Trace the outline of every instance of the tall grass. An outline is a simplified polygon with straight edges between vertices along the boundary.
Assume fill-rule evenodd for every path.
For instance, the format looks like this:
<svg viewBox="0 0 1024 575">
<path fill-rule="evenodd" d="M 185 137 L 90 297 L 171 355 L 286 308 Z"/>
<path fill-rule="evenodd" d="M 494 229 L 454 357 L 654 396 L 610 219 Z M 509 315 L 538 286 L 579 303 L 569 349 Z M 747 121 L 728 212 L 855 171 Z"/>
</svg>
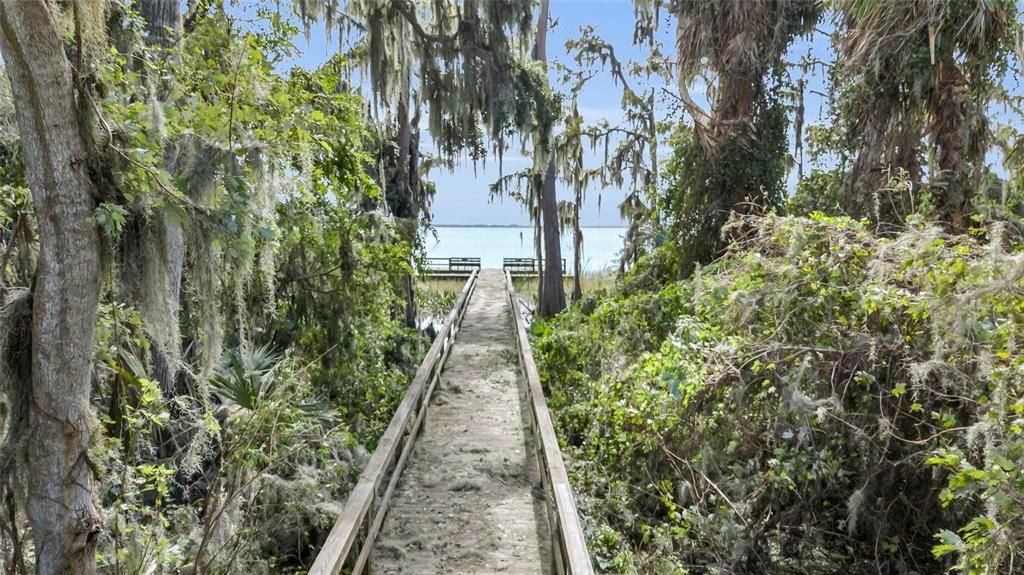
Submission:
<svg viewBox="0 0 1024 575">
<path fill-rule="evenodd" d="M 449 313 L 465 284 L 465 279 L 419 278 L 416 284 L 416 297 L 419 317 L 438 317 L 443 318 Z"/>
<path fill-rule="evenodd" d="M 614 287 L 616 279 L 616 273 L 612 270 L 592 271 L 586 269 L 580 277 L 581 287 L 584 295 L 603 290 L 608 290 Z M 532 306 L 536 305 L 538 286 L 538 277 L 513 277 L 513 287 L 520 296 L 521 300 Z M 566 294 L 572 294 L 574 279 L 570 276 L 565 276 L 563 280 L 564 289 Z"/>
<path fill-rule="evenodd" d="M 416 281 L 416 293 L 419 317 L 437 316 L 442 318 L 449 312 L 465 284 L 465 279 L 451 279 L 424 277 Z M 581 285 L 584 295 L 614 288 L 617 274 L 612 270 L 593 271 L 585 270 L 581 277 Z M 538 277 L 513 277 L 513 286 L 523 301 L 533 307 L 536 303 Z M 571 294 L 573 289 L 573 277 L 567 276 L 563 278 L 565 294 Z"/>
</svg>

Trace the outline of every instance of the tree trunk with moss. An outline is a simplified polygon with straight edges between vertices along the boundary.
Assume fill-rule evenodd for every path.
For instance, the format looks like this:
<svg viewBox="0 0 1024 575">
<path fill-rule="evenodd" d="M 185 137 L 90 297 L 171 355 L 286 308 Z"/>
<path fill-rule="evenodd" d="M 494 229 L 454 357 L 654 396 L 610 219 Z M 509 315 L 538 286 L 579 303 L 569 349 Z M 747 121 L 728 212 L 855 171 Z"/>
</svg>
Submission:
<svg viewBox="0 0 1024 575">
<path fill-rule="evenodd" d="M 100 240 L 94 217 L 98 191 L 89 174 L 84 133 L 80 133 L 72 70 L 46 0 L 6 0 L 0 4 L 0 48 L 10 78 L 26 168 L 38 227 L 40 250 L 33 291 L 30 397 L 24 475 L 27 479 L 27 509 L 36 555 L 36 572 L 42 575 L 95 574 L 95 549 L 101 521 L 92 493 L 88 450 L 93 424 L 89 406 L 95 326 L 100 282 Z"/>
<path fill-rule="evenodd" d="M 399 104 L 398 110 L 399 132 L 398 136 L 399 156 L 397 168 L 399 176 L 398 180 L 402 192 L 407 196 L 410 206 L 414 205 L 412 162 L 413 156 L 411 148 L 413 126 L 409 113 L 407 101 L 403 99 Z M 406 273 L 402 279 L 402 290 L 405 300 L 404 321 L 405 327 L 416 328 L 416 308 L 414 282 L 411 274 Z M 412 213 L 407 213 L 400 216 L 406 218 L 412 218 L 412 222 L 406 222 L 403 227 L 407 228 L 405 235 L 407 241 L 413 242 L 416 232 L 416 218 L 415 209 Z"/>
<path fill-rule="evenodd" d="M 143 279 L 153 277 L 162 279 L 161 285 L 151 286 L 156 292 L 141 296 L 161 304 L 140 306 L 161 316 L 144 318 L 151 324 L 164 326 L 158 329 L 151 355 L 153 377 L 158 382 L 165 397 L 170 398 L 186 393 L 186 389 L 178 384 L 178 364 L 180 360 L 179 307 L 185 252 L 184 228 L 168 210 L 160 210 L 152 218 L 141 223 L 143 230 L 143 242 L 149 243 L 156 257 L 141 258 Z M 181 3 L 177 0 L 143 0 L 140 5 L 140 13 L 145 20 L 146 41 L 149 45 L 160 49 L 162 57 L 168 58 L 180 34 L 180 15 Z M 175 153 L 175 142 L 168 142 L 165 157 L 169 168 Z M 165 87 L 154 86 L 161 104 L 166 100 L 168 91 Z M 154 83 L 161 82 L 156 77 Z"/>
<path fill-rule="evenodd" d="M 561 264 L 561 251 L 556 188 L 556 176 L 554 150 L 550 150 L 541 188 L 540 207 L 543 234 L 544 252 L 542 291 L 538 311 L 542 317 L 551 317 L 565 309 L 566 305 Z M 549 14 L 549 0 L 543 0 L 541 4 L 536 44 L 536 60 L 546 63 L 546 50 L 547 22 Z M 547 141 L 553 142 L 553 137 L 548 127 Z"/>
<path fill-rule="evenodd" d="M 397 220 L 400 237 L 411 246 L 415 246 L 419 218 L 422 208 L 422 197 L 424 193 L 419 177 L 419 137 L 417 127 L 419 120 L 419 111 L 411 116 L 407 97 L 401 97 L 398 102 L 396 115 L 397 133 L 394 143 L 397 149 L 394 156 L 387 154 L 390 174 L 382 184 L 386 190 L 388 208 L 391 214 Z M 395 290 L 403 295 L 404 303 L 401 313 L 403 324 L 410 328 L 416 328 L 417 311 L 415 296 L 415 282 L 411 273 L 405 273 L 396 281 Z"/>
</svg>

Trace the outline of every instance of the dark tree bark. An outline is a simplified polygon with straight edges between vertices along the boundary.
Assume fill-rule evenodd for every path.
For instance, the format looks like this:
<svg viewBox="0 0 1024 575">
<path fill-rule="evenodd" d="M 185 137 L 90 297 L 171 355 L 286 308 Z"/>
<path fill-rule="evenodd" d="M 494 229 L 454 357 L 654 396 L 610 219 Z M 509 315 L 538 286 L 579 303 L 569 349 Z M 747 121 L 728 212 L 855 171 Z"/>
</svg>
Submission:
<svg viewBox="0 0 1024 575">
<path fill-rule="evenodd" d="M 423 192 L 419 178 L 418 170 L 419 156 L 417 127 L 419 119 L 418 107 L 415 115 L 410 118 L 408 102 L 404 98 L 398 102 L 396 117 L 398 132 L 395 142 L 397 147 L 397 157 L 394 168 L 394 176 L 385 184 L 388 188 L 388 206 L 391 213 L 399 222 L 399 232 L 401 237 L 412 245 L 416 237 L 418 221 L 421 209 L 420 199 Z M 416 328 L 416 308 L 414 279 L 411 274 L 405 274 L 399 279 L 398 291 L 404 295 L 403 323 L 406 327 Z"/>
<path fill-rule="evenodd" d="M 562 260 L 555 185 L 556 178 L 554 162 L 552 159 L 548 164 L 543 183 L 541 203 L 543 223 L 544 247 L 545 252 L 543 290 L 539 308 L 539 312 L 542 317 L 551 317 L 565 309 L 566 305 L 561 264 Z"/>
<path fill-rule="evenodd" d="M 939 172 L 936 177 L 938 202 L 938 212 L 954 231 L 963 231 L 965 212 L 969 203 L 970 186 L 966 184 L 969 176 L 965 156 L 965 146 L 967 127 L 967 107 L 970 96 L 970 89 L 967 79 L 959 68 L 952 54 L 948 52 L 938 65 L 937 91 L 929 101 L 933 119 L 931 129 L 937 150 Z"/>
<path fill-rule="evenodd" d="M 544 257 L 544 249 L 542 223 L 541 208 L 541 198 L 543 183 L 543 175 L 539 174 L 533 174 L 531 182 L 531 186 L 533 186 L 534 196 L 535 206 L 530 206 L 530 209 L 535 211 L 532 215 L 534 226 L 534 249 L 537 267 L 538 278 L 537 289 L 537 301 L 541 301 L 544 291 L 543 285 L 544 281 L 544 275 L 542 265 Z"/>
<path fill-rule="evenodd" d="M 100 282 L 100 239 L 93 217 L 99 190 L 89 176 L 85 137 L 80 131 L 72 70 L 46 0 L 4 0 L 0 5 L 0 50 L 9 74 L 40 241 L 38 265 L 33 288 L 31 385 L 26 456 L 27 508 L 36 555 L 36 572 L 41 575 L 95 574 L 95 549 L 101 521 L 92 493 L 88 452 L 92 428 L 89 403 L 96 317 Z"/>
<path fill-rule="evenodd" d="M 179 35 L 181 2 L 177 0 L 142 0 L 139 5 L 139 13 L 145 22 L 145 38 L 147 43 L 152 46 L 158 46 L 166 50 L 174 45 Z"/>
<path fill-rule="evenodd" d="M 551 317 L 565 309 L 566 305 L 561 264 L 561 249 L 557 207 L 555 160 L 551 149 L 541 188 L 540 208 L 542 221 L 544 248 L 544 258 L 543 279 L 541 283 L 541 295 L 538 313 L 543 317 Z M 535 57 L 539 61 L 547 63 L 546 46 L 549 10 L 549 0 L 542 0 L 539 15 Z M 547 136 L 548 141 L 554 140 L 549 132 Z"/>
<path fill-rule="evenodd" d="M 399 132 L 398 136 L 399 156 L 397 168 L 399 176 L 398 181 L 402 193 L 407 199 L 411 207 L 414 203 L 412 163 L 411 143 L 413 127 L 409 116 L 408 103 L 403 99 L 399 104 L 398 110 Z M 405 274 L 402 281 L 405 298 L 405 315 L 404 322 L 407 328 L 416 328 L 416 308 L 414 284 L 411 274 Z M 407 239 L 411 241 L 416 232 L 415 217 L 416 219 L 415 209 L 412 214 L 405 214 L 401 217 L 413 217 L 413 223 L 408 227 L 410 228 Z"/>
<path fill-rule="evenodd" d="M 583 236 L 580 221 L 580 211 L 583 198 L 581 191 L 577 190 L 575 201 L 573 207 L 573 234 L 574 244 L 573 267 L 574 271 L 572 300 L 575 302 L 580 300 L 582 296 L 582 287 L 581 283 L 582 267 L 582 255 Z"/>
</svg>

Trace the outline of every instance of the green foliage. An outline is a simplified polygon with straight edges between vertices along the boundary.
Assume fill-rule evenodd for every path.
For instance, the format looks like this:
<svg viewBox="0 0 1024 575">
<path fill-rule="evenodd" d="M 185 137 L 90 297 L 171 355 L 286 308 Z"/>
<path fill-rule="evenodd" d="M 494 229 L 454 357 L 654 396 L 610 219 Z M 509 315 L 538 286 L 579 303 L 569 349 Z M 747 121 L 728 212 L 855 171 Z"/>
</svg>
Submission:
<svg viewBox="0 0 1024 575">
<path fill-rule="evenodd" d="M 591 178 L 622 182 L 628 167 L 635 188 L 621 208 L 632 221 L 626 259 L 633 269 L 610 295 L 585 296 L 564 316 L 536 325 L 537 355 L 571 465 L 595 561 L 602 571 L 624 573 L 1012 572 L 1024 559 L 1024 366 L 1019 349 L 1024 316 L 1024 266 L 1019 246 L 1024 205 L 1024 140 L 1012 125 L 991 130 L 984 106 L 996 96 L 1019 108 L 1020 100 L 997 90 L 1018 25 L 1014 1 L 888 3 L 835 0 L 842 57 L 831 73 L 834 126 L 808 128 L 811 156 L 835 155 L 836 168 L 812 171 L 783 206 L 788 133 L 784 55 L 794 37 L 814 27 L 823 6 L 816 2 L 638 2 L 636 39 L 651 41 L 648 62 L 623 69 L 610 46 L 585 29 L 569 46 L 583 67 L 606 63 L 623 87 L 624 122 L 585 128 L 575 98 L 592 71 L 565 75 L 577 83 L 562 139 L 551 138 L 563 106 L 544 66 L 530 58 L 535 5 L 527 2 L 348 2 L 345 17 L 379 105 L 427 103 L 432 140 L 445 162 L 507 150 L 510 138 L 532 139 L 540 155 L 556 153 L 560 174 L 577 191 L 577 207 Z M 403 281 L 411 275 L 430 189 L 407 194 L 397 162 L 406 152 L 371 136 L 363 103 L 347 83 L 351 63 L 337 55 L 316 71 L 281 69 L 295 54 L 296 22 L 277 7 L 190 1 L 187 31 L 170 46 L 150 46 L 131 2 L 50 4 L 73 57 L 79 118 L 88 131 L 89 172 L 101 194 L 90 220 L 102 233 L 106 258 L 96 339 L 93 411 L 103 428 L 89 454 L 105 523 L 97 558 L 103 573 L 283 573 L 307 568 L 359 471 L 364 445 L 373 448 L 406 388 L 427 341 L 402 325 Z M 16 286 L 17 320 L 26 327 L 38 240 L 6 77 L 0 80 L 0 287 Z M 704 114 L 682 89 L 676 103 L 694 122 L 676 127 L 669 163 L 659 165 L 658 81 L 642 94 L 625 85 L 630 75 L 666 77 L 670 60 L 685 85 L 701 74 L 714 78 L 711 111 Z M 958 214 L 965 195 L 974 197 L 973 235 L 952 237 L 911 217 L 910 228 L 880 239 L 865 222 L 831 217 L 842 211 L 903 223 L 905 214 Z M 680 23 L 675 57 L 663 56 L 654 37 L 660 7 L 668 7 Z M 16 491 L 6 485 L 2 552 L 25 520 Z M 443 316 L 458 294 L 458 288 L 421 291 L 423 311 Z M 606 167 L 584 170 L 582 137 L 605 141 Z M 1004 150 L 1005 181 L 981 168 L 990 139 Z M 338 2 L 302 1 L 299 10 L 334 15 Z M 18 399 L 7 396 L 2 415 L 8 425 L 18 423 Z M 630 134 L 608 153 L 610 133 Z M 751 217 L 774 210 L 808 217 Z M 927 160 L 934 186 L 921 186 Z M 515 173 L 536 185 L 537 172 Z M 872 186 L 852 185 L 870 173 Z"/>
<path fill-rule="evenodd" d="M 784 209 L 786 213 L 793 215 L 803 215 L 817 212 L 838 215 L 842 213 L 843 199 L 841 187 L 842 180 L 845 176 L 845 170 L 838 169 L 830 170 L 812 170 L 810 174 L 802 180 L 797 182 L 795 193 L 787 199 Z"/>
<path fill-rule="evenodd" d="M 302 571 L 322 542 L 365 461 L 359 454 L 376 443 L 404 392 L 427 343 L 418 333 L 403 328 L 395 312 L 401 305 L 400 280 L 410 274 L 414 241 L 386 214 L 383 195 L 371 175 L 370 138 L 364 102 L 343 83 L 349 63 L 336 57 L 317 70 L 281 70 L 281 62 L 294 56 L 298 30 L 285 11 L 254 5 L 243 18 L 217 2 L 196 4 L 186 32 L 168 48 L 146 44 L 143 21 L 123 2 L 110 5 L 107 35 L 91 29 L 89 58 L 82 68 L 82 123 L 95 123 L 95 141 L 90 142 L 90 169 L 102 193 L 90 220 L 103 234 L 106 259 L 96 340 L 93 409 L 103 428 L 90 452 L 104 524 L 96 559 L 104 573 L 280 573 Z M 36 238 L 18 140 L 11 135 L 10 99 L 0 90 L 0 234 L 2 287 L 32 284 Z M 15 510 L 4 530 L 4 553 L 8 553 L 7 527 L 23 527 L 24 513 Z M 21 546 L 31 547 L 31 535 L 21 537 Z M 53 10 L 72 24 L 71 14 Z"/>
<path fill-rule="evenodd" d="M 993 138 L 996 144 L 1003 152 L 1003 167 L 1006 172 L 1006 178 L 1000 177 L 990 171 L 986 171 L 974 202 L 976 209 L 975 219 L 980 222 L 1003 222 L 1009 235 L 1015 238 L 1024 237 L 1024 135 L 1018 127 L 1010 125 L 1002 125 L 995 132 Z"/>
<path fill-rule="evenodd" d="M 334 135 L 312 158 L 308 190 L 281 203 L 277 208 L 281 266 L 278 273 L 279 314 L 271 332 L 277 345 L 293 345 L 311 360 L 309 368 L 315 389 L 348 412 L 353 426 L 372 442 L 383 429 L 410 379 L 412 358 L 423 352 L 419 339 L 406 333 L 392 313 L 401 302 L 395 287 L 410 270 L 412 247 L 403 240 L 395 224 L 380 212 L 369 209 L 379 197 L 379 191 L 363 170 L 361 117 L 350 98 L 323 112 L 323 121 L 341 122 Z"/>
<path fill-rule="evenodd" d="M 718 143 L 714 158 L 709 157 L 698 133 L 681 123 L 669 143 L 674 152 L 664 169 L 666 184 L 659 208 L 665 215 L 665 224 L 672 246 L 673 261 L 671 265 L 673 277 L 691 274 L 695 265 L 710 262 L 729 242 L 722 234 L 722 229 L 734 208 L 746 213 L 776 206 L 782 201 L 785 183 L 788 121 L 783 106 L 770 97 L 755 104 L 753 124 L 735 127 L 731 136 Z"/>
<path fill-rule="evenodd" d="M 1017 347 L 1024 325 L 1024 268 L 1020 253 L 1004 251 L 999 236 L 987 242 L 948 235 L 924 223 L 887 240 L 873 236 L 864 222 L 816 215 L 806 218 L 746 218 L 736 224 L 749 231 L 723 259 L 685 281 L 578 303 L 569 313 L 537 328 L 536 352 L 561 437 L 573 462 L 572 474 L 598 563 L 609 573 L 674 573 L 689 569 L 743 573 L 928 572 L 955 569 L 970 573 L 1008 572 L 1024 539 L 1020 470 L 1024 460 L 1021 415 L 1024 395 L 1024 361 Z"/>
<path fill-rule="evenodd" d="M 462 280 L 420 280 L 416 286 L 416 300 L 420 316 L 437 318 L 443 320 L 454 306 L 464 284 Z"/>
<path fill-rule="evenodd" d="M 1005 78 L 1014 75 L 1009 60 L 1019 28 L 1017 3 L 1011 0 L 981 2 L 954 0 L 931 5 L 924 2 L 868 2 L 861 0 L 835 0 L 830 3 L 839 16 L 835 45 L 840 56 L 831 72 L 834 122 L 830 129 L 856 157 L 844 181 L 844 200 L 848 213 L 892 223 L 915 211 L 913 202 L 883 202 L 880 207 L 870 200 L 893 172 L 906 171 L 916 191 L 928 188 L 934 199 L 931 215 L 961 226 L 957 220 L 970 210 L 983 173 L 990 136 L 990 101 Z"/>
<path fill-rule="evenodd" d="M 251 350 L 237 350 L 227 355 L 225 362 L 217 371 L 210 383 L 212 392 L 219 398 L 222 403 L 252 410 L 257 408 L 265 396 L 274 392 L 273 384 L 279 380 L 272 373 L 280 360 L 266 344 Z"/>
<path fill-rule="evenodd" d="M 96 207 L 95 217 L 97 225 L 104 234 L 111 238 L 118 238 L 124 230 L 127 212 L 123 206 L 110 203 L 103 203 Z"/>
<path fill-rule="evenodd" d="M 3 262 L 4 269 L 0 269 L 0 277 L 6 285 L 26 286 L 31 283 L 31 275 L 34 270 L 34 257 L 36 245 L 33 229 L 31 198 L 26 182 L 16 180 L 11 184 L 0 184 L 0 233 L 9 250 Z"/>
</svg>

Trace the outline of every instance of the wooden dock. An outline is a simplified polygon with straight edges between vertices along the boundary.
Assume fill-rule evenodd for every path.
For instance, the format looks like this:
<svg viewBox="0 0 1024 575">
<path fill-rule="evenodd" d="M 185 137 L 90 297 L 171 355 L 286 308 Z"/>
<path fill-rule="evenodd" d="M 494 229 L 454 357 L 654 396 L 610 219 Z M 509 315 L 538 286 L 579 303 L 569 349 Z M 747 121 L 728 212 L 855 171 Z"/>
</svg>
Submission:
<svg viewBox="0 0 1024 575">
<path fill-rule="evenodd" d="M 454 573 L 488 573 L 497 571 L 562 575 L 592 575 L 593 570 L 572 492 L 534 362 L 510 272 L 473 270 L 389 425 L 308 574 L 313 575 L 336 575 L 340 573 L 434 573 L 440 565 Z M 470 444 L 476 441 L 482 448 L 495 449 L 496 461 L 519 461 L 539 476 L 544 495 L 536 500 L 528 488 L 525 497 L 491 488 L 438 490 L 436 484 L 422 482 L 425 473 L 446 448 L 463 453 L 481 453 L 481 459 L 458 469 L 460 458 L 451 457 L 443 471 L 457 478 L 481 473 L 490 457 Z M 485 435 L 499 433 L 502 425 L 513 426 L 512 441 L 497 441 L 495 437 L 472 437 L 478 410 L 451 400 L 452 389 L 441 394 L 449 397 L 444 403 L 437 399 L 438 421 L 423 432 L 436 388 L 456 387 L 467 393 L 475 385 L 475 393 L 505 394 L 476 400 L 475 405 L 514 399 L 524 424 L 515 417 L 491 417 Z M 435 529 L 417 529 L 417 533 L 429 533 L 430 540 L 402 541 L 402 523 L 422 523 L 426 516 L 437 522 Z M 508 516 L 507 528 L 494 522 L 495 531 L 462 521 L 464 513 Z M 465 320 L 472 332 L 450 370 L 446 364 Z M 454 425 L 468 435 L 455 442 L 467 449 L 446 445 L 443 435 L 453 433 Z M 450 511 L 434 517 L 429 510 L 447 505 Z M 428 436 L 423 453 L 415 447 L 420 436 Z M 407 482 L 402 475 L 411 464 L 413 469 Z M 479 288 L 482 299 L 469 306 Z M 389 540 L 382 543 L 379 536 L 383 531 Z M 466 424 L 454 420 L 466 416 Z"/>
<path fill-rule="evenodd" d="M 450 258 L 425 258 L 421 271 L 428 277 L 444 279 L 464 279 L 469 277 L 474 270 L 481 270 L 481 258 L 469 257 L 452 257 Z M 506 272 L 515 277 L 537 277 L 543 268 L 543 261 L 535 258 L 503 258 L 501 272 Z M 563 257 L 561 261 L 561 274 L 566 275 L 566 261 Z"/>
<path fill-rule="evenodd" d="M 450 258 L 425 258 L 421 270 L 426 276 L 435 278 L 446 279 L 467 279 L 475 272 L 481 271 L 481 259 L 470 257 L 452 257 Z"/>
</svg>

